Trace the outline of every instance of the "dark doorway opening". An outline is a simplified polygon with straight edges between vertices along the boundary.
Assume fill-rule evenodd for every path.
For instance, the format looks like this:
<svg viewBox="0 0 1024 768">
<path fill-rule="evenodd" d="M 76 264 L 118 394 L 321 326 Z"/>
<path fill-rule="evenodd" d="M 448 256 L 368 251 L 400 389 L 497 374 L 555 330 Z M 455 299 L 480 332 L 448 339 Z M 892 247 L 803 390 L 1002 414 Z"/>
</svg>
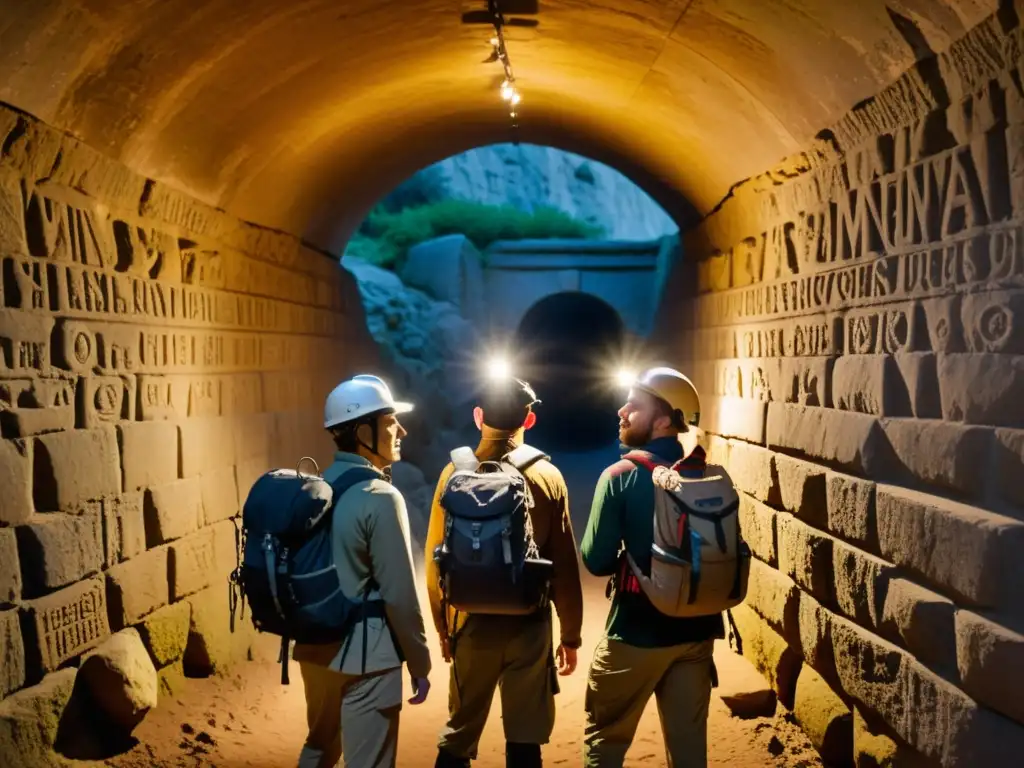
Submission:
<svg viewBox="0 0 1024 768">
<path fill-rule="evenodd" d="M 616 413 L 623 401 L 623 393 L 615 384 L 615 369 L 625 341 L 625 329 L 617 310 L 601 299 L 583 292 L 563 292 L 546 297 L 534 304 L 523 317 L 516 332 L 514 348 L 518 351 L 517 369 L 530 381 L 542 403 L 537 408 L 538 422 L 529 435 L 530 442 L 545 450 L 584 451 L 607 445 L 616 439 L 618 418 Z"/>
</svg>

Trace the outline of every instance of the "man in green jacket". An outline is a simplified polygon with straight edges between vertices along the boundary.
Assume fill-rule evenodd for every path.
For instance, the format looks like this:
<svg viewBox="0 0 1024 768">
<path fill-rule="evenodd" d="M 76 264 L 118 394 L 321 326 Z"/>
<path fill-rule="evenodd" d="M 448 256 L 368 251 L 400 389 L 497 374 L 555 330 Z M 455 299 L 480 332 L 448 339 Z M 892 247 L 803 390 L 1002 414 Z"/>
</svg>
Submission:
<svg viewBox="0 0 1024 768">
<path fill-rule="evenodd" d="M 644 574 L 649 574 L 653 539 L 654 489 L 651 471 L 626 457 L 604 470 L 599 480 L 581 550 L 584 565 L 593 575 L 613 577 L 614 595 L 604 637 L 597 646 L 588 679 L 584 757 L 585 768 L 620 768 L 651 694 L 656 696 L 669 763 L 674 768 L 704 768 L 707 763 L 707 713 L 715 674 L 712 656 L 714 640 L 725 636 L 721 614 L 691 618 L 671 618 L 658 611 L 643 592 L 624 555 L 628 551 Z M 686 377 L 671 368 L 655 368 L 644 373 L 632 386 L 626 403 L 619 411 L 619 439 L 625 447 L 650 453 L 656 462 L 670 465 L 684 457 L 679 435 L 700 417 L 696 391 Z"/>
</svg>

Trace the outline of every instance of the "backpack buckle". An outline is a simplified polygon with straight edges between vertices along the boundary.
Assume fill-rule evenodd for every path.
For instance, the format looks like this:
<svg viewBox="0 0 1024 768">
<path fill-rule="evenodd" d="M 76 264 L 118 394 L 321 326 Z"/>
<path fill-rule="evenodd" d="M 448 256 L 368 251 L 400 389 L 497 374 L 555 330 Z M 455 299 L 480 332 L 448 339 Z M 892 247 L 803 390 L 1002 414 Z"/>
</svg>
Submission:
<svg viewBox="0 0 1024 768">
<path fill-rule="evenodd" d="M 482 529 L 482 523 L 473 523 L 471 527 L 472 535 L 472 549 L 475 551 L 480 551 L 481 546 L 479 537 Z"/>
</svg>

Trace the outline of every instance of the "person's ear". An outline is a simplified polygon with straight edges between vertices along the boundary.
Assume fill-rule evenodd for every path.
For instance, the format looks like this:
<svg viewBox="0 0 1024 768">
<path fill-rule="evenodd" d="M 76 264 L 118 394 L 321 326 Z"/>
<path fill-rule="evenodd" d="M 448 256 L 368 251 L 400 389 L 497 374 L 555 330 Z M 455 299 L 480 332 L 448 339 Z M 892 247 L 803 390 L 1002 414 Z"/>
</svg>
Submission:
<svg viewBox="0 0 1024 768">
<path fill-rule="evenodd" d="M 373 430 L 370 424 L 366 423 L 359 425 L 356 431 L 356 436 L 359 441 L 366 446 L 371 446 L 373 442 Z"/>
<path fill-rule="evenodd" d="M 537 421 L 537 417 L 535 412 L 531 411 L 527 416 L 523 424 L 523 428 L 527 430 L 531 429 L 535 425 Z"/>
<path fill-rule="evenodd" d="M 475 425 L 478 429 L 482 430 L 483 426 L 483 419 L 484 413 L 482 407 L 476 406 L 473 411 L 473 417 Z"/>
</svg>

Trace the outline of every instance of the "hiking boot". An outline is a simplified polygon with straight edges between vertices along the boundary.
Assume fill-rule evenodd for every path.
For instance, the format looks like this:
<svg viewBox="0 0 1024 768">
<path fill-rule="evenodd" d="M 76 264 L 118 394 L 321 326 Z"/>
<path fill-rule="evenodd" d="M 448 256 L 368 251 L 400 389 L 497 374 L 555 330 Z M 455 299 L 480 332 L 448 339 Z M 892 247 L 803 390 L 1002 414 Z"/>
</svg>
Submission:
<svg viewBox="0 0 1024 768">
<path fill-rule="evenodd" d="M 464 758 L 456 756 L 442 748 L 439 748 L 437 757 L 434 768 L 470 768 L 471 762 L 469 758 Z"/>
</svg>

